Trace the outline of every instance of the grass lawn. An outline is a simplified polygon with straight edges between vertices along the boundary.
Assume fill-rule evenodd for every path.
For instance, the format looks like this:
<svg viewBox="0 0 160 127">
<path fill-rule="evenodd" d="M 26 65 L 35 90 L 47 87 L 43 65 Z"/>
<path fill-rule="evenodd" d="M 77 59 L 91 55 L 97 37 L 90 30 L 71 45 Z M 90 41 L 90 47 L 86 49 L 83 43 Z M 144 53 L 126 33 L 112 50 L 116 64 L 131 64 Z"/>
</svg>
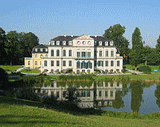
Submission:
<svg viewBox="0 0 160 127">
<path fill-rule="evenodd" d="M 38 102 L 30 101 L 19 99 L 14 99 L 0 96 L 0 122 L 0 126 L 6 127 L 25 126 L 27 127 L 32 126 L 40 127 L 41 126 L 47 127 L 58 126 L 66 126 L 70 127 L 74 126 L 77 127 L 93 126 L 98 127 L 105 126 L 109 127 L 118 126 L 123 126 L 130 127 L 128 126 L 151 127 L 158 127 L 160 126 L 160 122 L 159 118 L 149 118 L 141 119 L 121 118 L 117 118 L 105 116 L 95 115 L 74 115 L 70 113 L 66 113 L 61 111 L 57 111 L 53 109 L 40 108 L 40 103 Z"/>
<path fill-rule="evenodd" d="M 22 65 L 0 65 L 0 68 L 4 69 L 7 73 L 9 73 L 13 72 L 22 67 Z"/>
<path fill-rule="evenodd" d="M 40 70 L 36 69 L 22 69 L 21 72 L 26 73 L 40 73 Z"/>
</svg>

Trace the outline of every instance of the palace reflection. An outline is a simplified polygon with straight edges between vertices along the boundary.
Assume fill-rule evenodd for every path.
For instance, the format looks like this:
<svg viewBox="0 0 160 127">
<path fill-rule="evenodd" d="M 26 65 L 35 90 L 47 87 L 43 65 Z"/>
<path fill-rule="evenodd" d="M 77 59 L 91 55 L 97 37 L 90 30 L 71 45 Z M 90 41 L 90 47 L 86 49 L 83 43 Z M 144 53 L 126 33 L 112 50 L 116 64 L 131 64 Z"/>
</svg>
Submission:
<svg viewBox="0 0 160 127">
<path fill-rule="evenodd" d="M 78 102 L 78 106 L 82 108 L 91 108 L 96 107 L 94 108 L 103 107 L 112 107 L 113 105 L 116 101 L 116 94 L 121 92 L 122 90 L 122 83 L 120 82 L 109 82 L 103 81 L 90 83 L 86 85 L 85 86 L 85 82 L 78 83 L 74 83 L 73 81 L 72 85 L 66 82 L 60 82 L 52 81 L 49 85 L 43 84 L 41 88 L 35 88 L 34 91 L 35 93 L 50 96 L 48 97 L 54 96 L 58 99 L 56 100 L 64 101 L 66 100 L 67 90 L 70 86 L 71 85 L 72 87 L 76 87 L 75 95 L 76 95 L 78 100 L 81 100 Z M 122 98 L 120 97 L 119 96 L 118 101 L 119 101 L 119 97 L 121 99 L 120 101 L 122 101 Z M 120 96 L 119 94 L 117 95 Z"/>
</svg>

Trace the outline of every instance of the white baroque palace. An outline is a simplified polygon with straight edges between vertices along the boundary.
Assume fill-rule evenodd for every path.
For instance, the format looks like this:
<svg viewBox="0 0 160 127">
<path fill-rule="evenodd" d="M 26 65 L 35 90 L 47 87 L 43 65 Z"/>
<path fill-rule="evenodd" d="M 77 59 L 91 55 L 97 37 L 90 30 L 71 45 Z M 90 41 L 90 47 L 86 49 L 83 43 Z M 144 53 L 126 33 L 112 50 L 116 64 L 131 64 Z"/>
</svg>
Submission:
<svg viewBox="0 0 160 127">
<path fill-rule="evenodd" d="M 78 74 L 79 73 L 93 73 L 97 70 L 103 72 L 101 71 L 108 72 L 121 72 L 123 64 L 123 59 L 121 55 L 120 57 L 117 51 L 116 47 L 114 46 L 113 41 L 102 36 L 96 36 L 98 35 L 92 36 L 87 35 L 75 36 L 72 35 L 70 36 L 63 35 L 65 36 L 59 36 L 53 39 L 49 42 L 48 49 L 48 56 L 41 59 L 41 72 L 46 72 L 51 73 L 63 71 L 68 71 L 70 70 Z"/>
</svg>

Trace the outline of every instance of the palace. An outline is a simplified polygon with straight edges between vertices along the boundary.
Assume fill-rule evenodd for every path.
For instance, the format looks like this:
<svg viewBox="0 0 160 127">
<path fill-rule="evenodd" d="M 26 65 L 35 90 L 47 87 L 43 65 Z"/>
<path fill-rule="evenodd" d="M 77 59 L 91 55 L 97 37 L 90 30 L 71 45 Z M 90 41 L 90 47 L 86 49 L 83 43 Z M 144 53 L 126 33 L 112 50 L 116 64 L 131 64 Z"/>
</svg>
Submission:
<svg viewBox="0 0 160 127">
<path fill-rule="evenodd" d="M 94 73 L 94 71 L 105 72 L 120 72 L 122 71 L 123 61 L 123 57 L 119 55 L 118 51 L 114 45 L 113 41 L 102 36 L 96 36 L 98 35 L 92 36 L 86 35 L 76 36 L 72 36 L 74 35 L 69 36 L 63 35 L 65 36 L 59 36 L 53 39 L 49 42 L 49 45 L 42 47 L 42 45 L 35 47 L 34 48 L 32 52 L 32 58 L 29 59 L 35 62 L 36 62 L 35 58 L 37 53 L 38 53 L 37 57 L 42 59 L 39 62 L 40 64 L 36 66 L 34 65 L 34 67 L 40 67 L 41 71 L 41 72 L 54 73 L 64 71 L 62 72 L 72 71 L 76 73 L 76 74 L 83 73 Z M 29 67 L 28 62 L 26 57 L 25 62 L 25 67 Z M 35 63 L 31 62 L 34 64 L 37 64 Z M 34 56 L 34 61 L 33 59 Z"/>
</svg>

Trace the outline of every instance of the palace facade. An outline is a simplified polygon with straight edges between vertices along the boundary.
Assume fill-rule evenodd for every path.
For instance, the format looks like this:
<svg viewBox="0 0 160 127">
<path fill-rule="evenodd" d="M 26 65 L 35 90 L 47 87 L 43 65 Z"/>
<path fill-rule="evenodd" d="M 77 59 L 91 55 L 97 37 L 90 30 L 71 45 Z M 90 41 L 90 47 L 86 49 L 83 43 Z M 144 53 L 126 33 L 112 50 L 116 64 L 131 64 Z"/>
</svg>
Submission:
<svg viewBox="0 0 160 127">
<path fill-rule="evenodd" d="M 96 36 L 98 35 L 92 36 L 86 35 L 76 36 L 72 36 L 74 35 L 69 36 L 63 35 L 65 36 L 59 36 L 51 40 L 49 44 L 46 49 L 47 56 L 45 53 L 45 57 L 41 57 L 41 72 L 54 73 L 64 71 L 62 72 L 72 71 L 76 73 L 76 74 L 83 73 L 94 73 L 94 71 L 98 71 L 103 72 L 101 71 L 108 72 L 120 72 L 122 71 L 123 63 L 123 57 L 119 55 L 115 46 L 114 45 L 113 41 L 102 36 Z M 38 47 L 34 47 L 34 51 L 38 51 Z"/>
</svg>

